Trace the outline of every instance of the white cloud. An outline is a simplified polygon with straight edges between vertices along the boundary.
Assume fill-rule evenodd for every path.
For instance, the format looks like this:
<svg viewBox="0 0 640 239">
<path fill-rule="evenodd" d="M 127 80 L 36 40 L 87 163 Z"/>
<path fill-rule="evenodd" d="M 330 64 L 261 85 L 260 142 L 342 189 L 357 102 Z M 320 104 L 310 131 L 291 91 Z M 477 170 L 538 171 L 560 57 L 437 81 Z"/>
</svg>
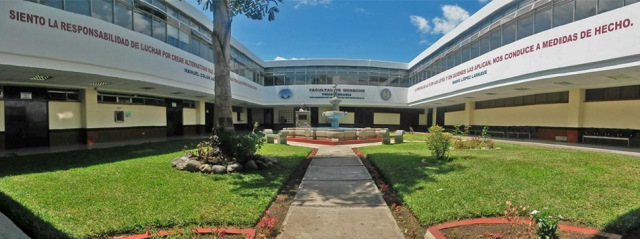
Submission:
<svg viewBox="0 0 640 239">
<path fill-rule="evenodd" d="M 421 34 L 425 34 L 431 30 L 431 25 L 430 27 L 429 23 L 424 17 L 412 15 L 410 18 L 411 23 L 418 28 L 418 30 Z"/>
<path fill-rule="evenodd" d="M 370 14 L 370 12 L 363 8 L 355 8 L 355 12 L 358 13 L 366 14 L 366 15 Z"/>
<path fill-rule="evenodd" d="M 294 58 L 296 57 L 292 58 L 285 58 L 280 56 L 276 56 L 274 59 L 274 61 L 278 61 L 293 60 L 303 60 L 306 58 Z"/>
<path fill-rule="evenodd" d="M 462 8 L 456 5 L 445 5 L 441 7 L 443 12 L 443 17 L 435 17 L 432 21 L 434 26 L 431 32 L 433 34 L 444 34 L 452 30 L 458 25 L 469 17 L 469 13 Z"/>
<path fill-rule="evenodd" d="M 322 5 L 327 5 L 331 4 L 333 0 L 299 0 L 297 4 L 293 7 L 296 8 L 298 8 L 303 5 L 315 6 Z"/>
</svg>

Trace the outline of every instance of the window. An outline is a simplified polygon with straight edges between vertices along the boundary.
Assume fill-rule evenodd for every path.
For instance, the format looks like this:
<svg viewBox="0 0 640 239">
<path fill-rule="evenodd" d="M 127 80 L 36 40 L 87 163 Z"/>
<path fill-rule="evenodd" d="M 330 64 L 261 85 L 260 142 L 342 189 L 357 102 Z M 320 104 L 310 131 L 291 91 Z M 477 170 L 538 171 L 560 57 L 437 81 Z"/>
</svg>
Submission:
<svg viewBox="0 0 640 239">
<path fill-rule="evenodd" d="M 189 44 L 190 42 L 190 38 L 189 33 L 183 31 L 179 31 L 180 48 L 185 51 L 189 52 L 190 50 Z"/>
<path fill-rule="evenodd" d="M 194 101 L 183 101 L 183 108 L 196 108 L 196 105 Z"/>
<path fill-rule="evenodd" d="M 79 101 L 79 92 L 76 90 L 48 90 L 48 99 L 51 101 Z"/>
<path fill-rule="evenodd" d="M 84 15 L 91 16 L 91 12 L 90 5 L 91 7 L 90 0 L 65 0 L 65 10 L 76 13 Z"/>
<path fill-rule="evenodd" d="M 115 16 L 114 23 L 118 25 L 128 29 L 132 29 L 132 7 L 129 5 L 116 0 L 115 4 L 114 13 Z"/>
<path fill-rule="evenodd" d="M 167 43 L 176 47 L 180 47 L 179 34 L 179 32 L 177 28 L 171 25 L 167 25 Z"/>
<path fill-rule="evenodd" d="M 96 18 L 109 22 L 113 22 L 113 0 L 92 0 L 91 3 L 92 12 L 91 15 L 95 18 Z"/>
<path fill-rule="evenodd" d="M 167 8 L 165 4 L 158 0 L 153 0 L 152 3 L 153 5 L 163 11 L 166 11 Z"/>
<path fill-rule="evenodd" d="M 135 12 L 134 10 L 134 31 L 136 31 L 150 36 L 152 35 L 151 20 L 151 15 L 148 13 L 136 10 Z"/>
<path fill-rule="evenodd" d="M 553 26 L 555 27 L 559 26 L 564 25 L 573 21 L 574 9 L 574 1 L 572 0 L 566 0 L 562 1 L 558 1 L 554 3 L 553 14 Z"/>
<path fill-rule="evenodd" d="M 592 16 L 596 15 L 596 10 L 597 0 L 579 0 L 575 2 L 575 19 L 576 21 L 582 19 Z M 613 0 L 606 0 L 607 2 L 610 1 L 615 1 Z"/>
<path fill-rule="evenodd" d="M 480 39 L 480 51 L 479 55 L 485 54 L 486 53 L 490 51 L 491 49 L 490 39 L 490 35 L 486 34 Z"/>
<path fill-rule="evenodd" d="M 167 23 L 162 20 L 158 18 L 154 17 L 153 20 L 153 27 L 152 31 L 153 37 L 163 42 L 166 42 L 167 34 Z"/>
<path fill-rule="evenodd" d="M 119 123 L 125 122 L 124 121 L 124 111 L 114 111 L 114 122 Z"/>
<path fill-rule="evenodd" d="M 623 0 L 599 0 L 598 3 L 598 14 L 602 13 L 618 8 L 622 7 L 624 4 Z"/>
<path fill-rule="evenodd" d="M 192 37 L 191 39 L 190 37 L 190 50 L 189 52 L 195 55 L 198 55 L 200 50 L 200 43 L 196 38 Z M 238 73 L 237 71 L 236 73 Z"/>
<path fill-rule="evenodd" d="M 627 5 L 635 3 L 640 2 L 640 0 L 625 0 L 625 5 Z"/>
<path fill-rule="evenodd" d="M 518 16 L 517 25 L 517 38 L 520 39 L 524 38 L 533 34 L 533 15 L 534 14 L 530 13 L 523 16 L 519 17 Z"/>
<path fill-rule="evenodd" d="M 502 38 L 501 29 L 499 28 L 490 33 L 490 36 L 491 50 L 497 49 L 497 48 L 501 47 L 502 43 Z"/>
<path fill-rule="evenodd" d="M 63 0 L 40 0 L 40 3 L 48 6 L 60 9 L 63 9 Z"/>
<path fill-rule="evenodd" d="M 536 10 L 535 15 L 535 33 L 538 33 L 547 30 L 551 28 L 551 8 L 549 5 L 548 7 L 544 7 Z"/>
<path fill-rule="evenodd" d="M 513 20 L 503 25 L 502 44 L 503 46 L 511 43 L 515 41 L 516 39 L 516 22 L 517 21 Z"/>
<path fill-rule="evenodd" d="M 471 44 L 470 53 L 470 59 L 472 59 L 476 58 L 479 54 L 479 50 L 480 46 L 479 41 L 476 41 Z"/>
</svg>

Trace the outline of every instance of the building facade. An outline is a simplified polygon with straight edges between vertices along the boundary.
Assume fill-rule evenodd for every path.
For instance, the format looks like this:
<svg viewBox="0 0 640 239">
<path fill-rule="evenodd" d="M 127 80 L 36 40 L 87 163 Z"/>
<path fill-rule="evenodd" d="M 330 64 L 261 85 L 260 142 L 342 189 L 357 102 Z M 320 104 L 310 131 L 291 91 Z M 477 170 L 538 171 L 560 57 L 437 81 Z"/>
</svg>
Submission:
<svg viewBox="0 0 640 239">
<path fill-rule="evenodd" d="M 632 144 L 638 144 L 634 134 L 640 127 L 640 74 L 640 24 L 640 5 L 637 0 L 494 0 L 408 63 L 342 59 L 320 59 L 265 62 L 237 41 L 232 42 L 232 82 L 234 121 L 238 129 L 249 129 L 255 121 L 268 128 L 294 126 L 294 112 L 303 104 L 311 109 L 311 125 L 324 126 L 330 124 L 320 114 L 328 108 L 333 83 L 338 85 L 342 109 L 351 113 L 340 121 L 345 126 L 424 130 L 429 125 L 487 125 L 506 134 L 513 129 L 526 127 L 537 138 L 554 140 L 558 136 L 572 142 L 581 142 L 583 135 L 627 133 Z M 213 127 L 213 52 L 211 48 L 211 20 L 185 1 L 141 0 L 11 0 L 0 3 L 0 149 L 105 142 L 137 138 L 163 137 L 205 133 Z"/>
</svg>

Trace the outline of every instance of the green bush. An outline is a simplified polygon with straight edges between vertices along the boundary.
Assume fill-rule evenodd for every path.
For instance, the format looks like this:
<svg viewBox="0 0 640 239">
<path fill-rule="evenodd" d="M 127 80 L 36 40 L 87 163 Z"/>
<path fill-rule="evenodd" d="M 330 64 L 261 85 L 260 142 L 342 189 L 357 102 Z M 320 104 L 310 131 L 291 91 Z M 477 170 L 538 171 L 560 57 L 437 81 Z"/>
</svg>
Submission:
<svg viewBox="0 0 640 239">
<path fill-rule="evenodd" d="M 258 135 L 251 133 L 239 134 L 217 129 L 212 135 L 210 139 L 212 147 L 218 147 L 222 153 L 229 160 L 240 163 L 244 163 L 254 157 L 263 144 L 262 138 Z"/>
<path fill-rule="evenodd" d="M 538 231 L 537 230 L 538 239 L 558 239 L 559 237 L 557 233 L 558 226 L 557 224 L 560 219 L 560 216 L 555 216 L 548 212 L 540 212 L 534 211 L 533 216 L 535 221 L 537 225 Z"/>
<path fill-rule="evenodd" d="M 445 133 L 443 127 L 436 125 L 430 127 L 428 131 L 429 133 L 426 140 L 427 146 L 431 153 L 436 159 L 441 160 L 448 160 L 448 153 L 450 148 L 452 136 L 450 133 Z"/>
</svg>

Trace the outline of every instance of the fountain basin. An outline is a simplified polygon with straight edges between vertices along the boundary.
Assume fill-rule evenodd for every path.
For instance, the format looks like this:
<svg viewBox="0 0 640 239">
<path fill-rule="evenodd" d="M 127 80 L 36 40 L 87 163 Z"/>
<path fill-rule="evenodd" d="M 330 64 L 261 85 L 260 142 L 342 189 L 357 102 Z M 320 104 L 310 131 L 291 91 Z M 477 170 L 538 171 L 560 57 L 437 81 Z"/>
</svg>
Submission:
<svg viewBox="0 0 640 239">
<path fill-rule="evenodd" d="M 385 128 L 359 128 L 327 127 L 317 127 L 315 128 L 288 128 L 282 129 L 289 132 L 288 136 L 288 140 L 297 141 L 296 139 L 301 139 L 305 142 L 331 142 L 354 141 L 379 142 L 381 139 L 383 133 L 389 131 Z"/>
</svg>

